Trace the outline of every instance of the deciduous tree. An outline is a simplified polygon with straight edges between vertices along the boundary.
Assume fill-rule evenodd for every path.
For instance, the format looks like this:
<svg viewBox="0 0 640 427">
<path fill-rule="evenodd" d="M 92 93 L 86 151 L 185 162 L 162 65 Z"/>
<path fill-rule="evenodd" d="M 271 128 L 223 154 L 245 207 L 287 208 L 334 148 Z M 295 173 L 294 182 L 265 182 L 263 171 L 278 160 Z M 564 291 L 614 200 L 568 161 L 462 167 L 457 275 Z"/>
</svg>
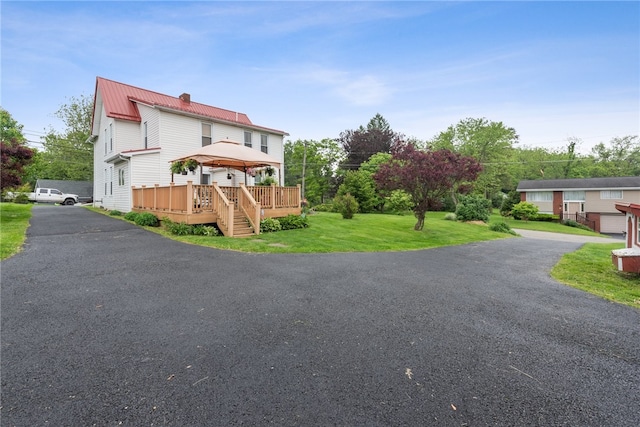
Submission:
<svg viewBox="0 0 640 427">
<path fill-rule="evenodd" d="M 22 133 L 23 126 L 16 121 L 7 110 L 0 108 L 0 187 L 2 190 L 10 188 L 14 188 L 22 185 L 25 173 L 23 168 L 30 163 L 34 153 L 33 150 L 26 145 L 26 140 Z"/>
<path fill-rule="evenodd" d="M 400 142 L 401 136 L 393 131 L 390 127 L 389 123 L 379 113 L 370 120 L 366 128 L 362 126 L 356 130 L 347 130 L 341 133 L 337 140 L 341 145 L 345 152 L 346 158 L 342 165 L 343 169 L 350 170 L 357 170 L 363 162 L 367 161 L 371 156 L 377 153 L 390 153 L 395 144 Z"/>
<path fill-rule="evenodd" d="M 471 157 L 462 155 L 446 149 L 431 151 L 420 151 L 410 144 L 405 143 L 396 147 L 393 152 L 393 156 L 390 162 L 381 164 L 374 177 L 379 187 L 389 191 L 401 189 L 405 191 L 411 196 L 414 213 L 417 219 L 414 229 L 419 230 L 423 229 L 426 212 L 438 208 L 444 196 L 454 189 L 462 193 L 467 192 L 470 188 L 467 184 L 475 180 L 482 169 L 478 161 Z"/>
<path fill-rule="evenodd" d="M 84 95 L 78 98 L 72 96 L 68 103 L 61 106 L 55 115 L 65 123 L 66 127 L 65 131 L 61 133 L 51 129 L 44 138 L 43 160 L 46 166 L 44 175 L 39 178 L 77 180 L 93 180 L 93 143 L 88 140 L 91 134 L 91 118 L 93 106 L 93 99 Z"/>
</svg>

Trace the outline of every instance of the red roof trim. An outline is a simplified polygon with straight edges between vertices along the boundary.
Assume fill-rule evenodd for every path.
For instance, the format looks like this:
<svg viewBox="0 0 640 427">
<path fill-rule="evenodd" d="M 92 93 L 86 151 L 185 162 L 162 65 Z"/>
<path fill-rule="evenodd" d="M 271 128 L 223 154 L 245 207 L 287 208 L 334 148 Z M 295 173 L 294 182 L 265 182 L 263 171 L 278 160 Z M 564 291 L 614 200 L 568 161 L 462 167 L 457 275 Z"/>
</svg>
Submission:
<svg viewBox="0 0 640 427">
<path fill-rule="evenodd" d="M 615 206 L 618 211 L 625 213 L 631 213 L 639 217 L 640 217 L 640 204 L 626 203 L 624 204 L 620 203 L 616 203 Z"/>
</svg>

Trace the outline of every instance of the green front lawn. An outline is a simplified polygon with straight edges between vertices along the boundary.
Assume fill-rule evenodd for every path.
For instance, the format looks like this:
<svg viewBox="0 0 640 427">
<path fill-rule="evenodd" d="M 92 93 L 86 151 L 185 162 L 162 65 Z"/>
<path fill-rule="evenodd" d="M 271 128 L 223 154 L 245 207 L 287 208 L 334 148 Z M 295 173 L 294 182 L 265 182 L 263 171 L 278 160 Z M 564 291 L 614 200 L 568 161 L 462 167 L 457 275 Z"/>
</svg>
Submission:
<svg viewBox="0 0 640 427">
<path fill-rule="evenodd" d="M 502 217 L 497 210 L 494 210 L 489 219 L 489 223 L 501 222 L 505 222 L 513 229 L 521 229 L 550 232 L 579 235 L 607 237 L 592 231 L 584 230 L 579 228 L 567 226 L 559 223 L 552 222 L 516 220 L 512 218 Z"/>
<path fill-rule="evenodd" d="M 413 231 L 416 219 L 411 215 L 356 214 L 353 219 L 347 220 L 343 219 L 340 214 L 321 212 L 309 216 L 309 228 L 268 233 L 246 238 L 209 237 L 197 236 L 174 236 L 159 228 L 148 229 L 179 241 L 211 247 L 249 252 L 278 253 L 366 252 L 404 251 L 465 244 L 473 242 L 514 237 L 507 234 L 493 232 L 483 225 L 470 224 L 444 220 L 444 212 L 428 212 L 423 231 Z"/>
<path fill-rule="evenodd" d="M 551 274 L 553 278 L 561 282 L 609 300 L 635 307 L 640 309 L 640 276 L 618 271 L 612 262 L 611 255 L 611 250 L 623 248 L 625 245 L 621 243 L 613 244 L 601 244 L 587 243 L 576 252 L 565 254 L 552 270 Z"/>
<path fill-rule="evenodd" d="M 0 260 L 5 259 L 20 251 L 22 244 L 24 243 L 26 230 L 28 228 L 32 205 L 28 204 L 0 203 Z"/>
</svg>

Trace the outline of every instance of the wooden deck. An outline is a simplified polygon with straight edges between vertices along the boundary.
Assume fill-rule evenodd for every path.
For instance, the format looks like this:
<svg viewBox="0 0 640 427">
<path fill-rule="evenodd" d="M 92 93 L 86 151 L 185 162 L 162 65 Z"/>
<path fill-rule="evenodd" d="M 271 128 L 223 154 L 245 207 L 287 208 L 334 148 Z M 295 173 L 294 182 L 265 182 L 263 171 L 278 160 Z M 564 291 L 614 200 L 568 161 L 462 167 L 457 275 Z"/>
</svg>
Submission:
<svg viewBox="0 0 640 427">
<path fill-rule="evenodd" d="M 234 237 L 234 226 L 239 218 L 247 220 L 254 234 L 259 234 L 259 224 L 262 219 L 282 217 L 292 214 L 297 215 L 301 213 L 300 187 L 258 186 L 220 187 L 215 182 L 210 185 L 196 185 L 190 181 L 185 185 L 171 184 L 167 186 L 154 185 L 153 187 L 132 187 L 132 210 L 136 212 L 150 212 L 160 219 L 166 217 L 175 222 L 183 222 L 187 224 L 205 224 L 216 223 L 225 236 Z"/>
</svg>

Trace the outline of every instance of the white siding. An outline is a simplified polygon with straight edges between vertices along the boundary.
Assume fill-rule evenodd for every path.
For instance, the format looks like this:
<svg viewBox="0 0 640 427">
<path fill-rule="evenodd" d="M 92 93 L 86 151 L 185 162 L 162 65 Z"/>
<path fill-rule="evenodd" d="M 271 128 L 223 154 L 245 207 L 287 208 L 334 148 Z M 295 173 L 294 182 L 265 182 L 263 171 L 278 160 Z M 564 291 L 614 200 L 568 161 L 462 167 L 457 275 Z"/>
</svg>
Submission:
<svg viewBox="0 0 640 427">
<path fill-rule="evenodd" d="M 144 105 L 138 104 L 138 106 L 141 117 L 140 129 L 139 148 L 144 148 L 143 132 L 142 123 L 147 122 L 147 148 L 160 147 L 160 139 L 159 135 L 160 129 L 160 112 L 156 109 Z"/>
<path fill-rule="evenodd" d="M 141 149 L 141 126 L 139 123 L 130 121 L 116 120 L 114 124 L 114 132 L 116 135 L 115 139 L 116 143 L 114 151 L 116 153 L 131 150 Z"/>
</svg>

